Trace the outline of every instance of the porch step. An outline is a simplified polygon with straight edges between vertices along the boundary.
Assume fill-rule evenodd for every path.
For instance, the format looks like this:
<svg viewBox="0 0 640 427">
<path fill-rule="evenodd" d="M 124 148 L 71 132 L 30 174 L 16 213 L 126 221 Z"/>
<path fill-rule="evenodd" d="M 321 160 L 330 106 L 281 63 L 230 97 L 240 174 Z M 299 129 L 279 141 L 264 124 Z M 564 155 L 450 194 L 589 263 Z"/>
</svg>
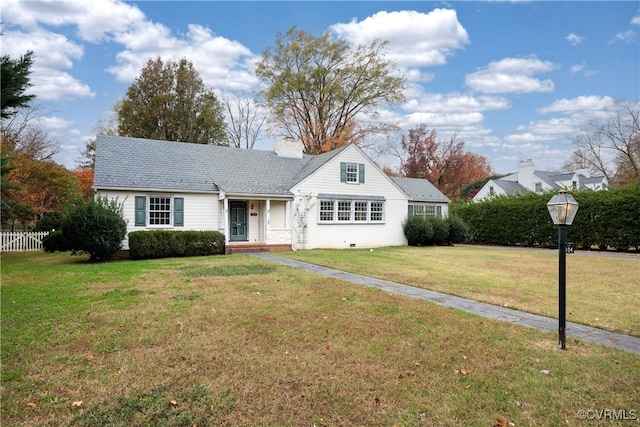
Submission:
<svg viewBox="0 0 640 427">
<path fill-rule="evenodd" d="M 225 251 L 227 255 L 232 254 L 244 253 L 259 252 L 288 251 L 292 249 L 290 244 L 275 244 L 253 243 L 243 243 L 241 244 L 236 243 L 232 244 L 227 244 Z"/>
</svg>

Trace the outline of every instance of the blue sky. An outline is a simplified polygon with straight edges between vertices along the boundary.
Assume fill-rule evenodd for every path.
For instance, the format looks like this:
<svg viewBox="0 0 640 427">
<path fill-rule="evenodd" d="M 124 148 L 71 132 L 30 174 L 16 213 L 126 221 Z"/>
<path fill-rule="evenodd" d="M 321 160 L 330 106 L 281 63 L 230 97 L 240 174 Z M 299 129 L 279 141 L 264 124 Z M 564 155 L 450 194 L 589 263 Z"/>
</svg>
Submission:
<svg viewBox="0 0 640 427">
<path fill-rule="evenodd" d="M 399 125 L 403 132 L 424 123 L 445 139 L 455 132 L 468 150 L 486 156 L 497 173 L 515 172 L 519 160 L 532 158 L 540 170 L 558 170 L 571 154 L 571 139 L 587 121 L 601 116 L 621 100 L 640 102 L 640 3 L 636 1 L 507 2 L 345 1 L 225 1 L 179 1 L 55 0 L 45 1 L 3 0 L 0 6 L 4 33 L 0 39 L 2 53 L 15 57 L 33 49 L 35 55 L 31 91 L 37 95 L 43 126 L 61 145 L 56 161 L 72 169 L 98 120 L 107 120 L 114 104 L 121 97 L 147 60 L 158 56 L 174 60 L 184 57 L 193 62 L 206 84 L 219 94 L 258 89 L 260 83 L 252 71 L 263 50 L 274 45 L 277 32 L 285 32 L 293 26 L 318 36 L 327 31 L 356 45 L 380 39 L 389 41 L 387 56 L 409 80 L 405 103 L 393 109 L 382 108 L 380 118 Z M 256 147 L 270 150 L 272 139 L 266 136 Z M 382 162 L 394 166 L 393 158 L 382 158 Z"/>
</svg>

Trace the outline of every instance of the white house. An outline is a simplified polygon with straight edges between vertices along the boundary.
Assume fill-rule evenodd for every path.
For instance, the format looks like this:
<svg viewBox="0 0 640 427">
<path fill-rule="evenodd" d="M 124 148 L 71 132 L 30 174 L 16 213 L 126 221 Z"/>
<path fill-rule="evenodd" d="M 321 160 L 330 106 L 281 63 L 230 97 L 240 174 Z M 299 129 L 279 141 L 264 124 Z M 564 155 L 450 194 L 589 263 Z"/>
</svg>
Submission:
<svg viewBox="0 0 640 427">
<path fill-rule="evenodd" d="M 315 156 L 303 155 L 301 143 L 289 140 L 277 142 L 273 151 L 250 150 L 208 145 L 107 136 L 97 136 L 94 187 L 96 194 L 122 202 L 128 231 L 158 229 L 195 230 L 215 230 L 224 233 L 230 253 L 250 247 L 263 249 L 364 248 L 407 244 L 401 224 L 409 213 L 447 216 L 449 199 L 425 179 L 389 178 L 360 148 L 353 144 Z M 124 248 L 129 248 L 125 239 Z"/>
<path fill-rule="evenodd" d="M 583 169 L 567 172 L 552 172 L 535 170 L 535 163 L 530 159 L 520 161 L 517 172 L 498 179 L 493 179 L 488 181 L 473 198 L 473 202 L 478 202 L 498 196 L 515 194 L 529 191 L 534 192 L 542 192 L 547 190 L 563 188 L 567 190 L 587 189 L 596 190 L 606 190 L 608 185 L 607 177 L 601 176 L 591 176 L 588 169 Z"/>
</svg>

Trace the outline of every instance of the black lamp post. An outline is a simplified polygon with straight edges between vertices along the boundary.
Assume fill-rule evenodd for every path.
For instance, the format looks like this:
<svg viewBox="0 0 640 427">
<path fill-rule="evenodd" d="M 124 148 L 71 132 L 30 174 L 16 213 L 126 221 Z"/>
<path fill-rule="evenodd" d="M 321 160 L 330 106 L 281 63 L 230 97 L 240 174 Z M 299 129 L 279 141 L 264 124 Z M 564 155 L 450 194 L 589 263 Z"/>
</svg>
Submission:
<svg viewBox="0 0 640 427">
<path fill-rule="evenodd" d="M 559 226 L 558 231 L 559 253 L 559 343 L 562 350 L 566 349 L 566 337 L 565 333 L 566 325 L 566 227 L 572 224 L 579 206 L 575 199 L 569 194 L 567 194 L 565 189 L 561 189 L 558 195 L 554 195 L 546 205 L 554 223 Z"/>
</svg>

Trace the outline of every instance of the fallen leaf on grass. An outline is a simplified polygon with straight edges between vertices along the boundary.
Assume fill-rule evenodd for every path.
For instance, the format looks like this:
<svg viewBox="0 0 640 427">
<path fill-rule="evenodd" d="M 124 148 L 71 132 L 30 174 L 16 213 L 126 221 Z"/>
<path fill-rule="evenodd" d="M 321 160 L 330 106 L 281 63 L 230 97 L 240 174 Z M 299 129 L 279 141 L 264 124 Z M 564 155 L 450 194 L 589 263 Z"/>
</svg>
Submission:
<svg viewBox="0 0 640 427">
<path fill-rule="evenodd" d="M 35 410 L 37 405 L 36 404 L 32 402 L 29 402 L 25 405 L 27 406 L 33 410 Z"/>
<path fill-rule="evenodd" d="M 498 418 L 495 420 L 494 427 L 506 427 L 506 422 L 505 420 L 501 418 Z"/>
<path fill-rule="evenodd" d="M 548 375 L 550 371 L 548 370 L 541 370 L 540 372 L 545 375 Z"/>
<path fill-rule="evenodd" d="M 470 373 L 470 370 L 465 368 L 461 368 L 460 371 L 463 375 L 466 375 Z"/>
<path fill-rule="evenodd" d="M 95 360 L 94 359 L 94 356 L 90 354 L 86 356 L 86 360 L 91 361 Z"/>
<path fill-rule="evenodd" d="M 83 401 L 76 401 L 72 402 L 72 407 L 80 407 L 82 405 Z"/>
<path fill-rule="evenodd" d="M 177 401 L 175 400 L 171 400 L 170 403 L 175 406 L 176 404 L 177 406 Z"/>
</svg>

